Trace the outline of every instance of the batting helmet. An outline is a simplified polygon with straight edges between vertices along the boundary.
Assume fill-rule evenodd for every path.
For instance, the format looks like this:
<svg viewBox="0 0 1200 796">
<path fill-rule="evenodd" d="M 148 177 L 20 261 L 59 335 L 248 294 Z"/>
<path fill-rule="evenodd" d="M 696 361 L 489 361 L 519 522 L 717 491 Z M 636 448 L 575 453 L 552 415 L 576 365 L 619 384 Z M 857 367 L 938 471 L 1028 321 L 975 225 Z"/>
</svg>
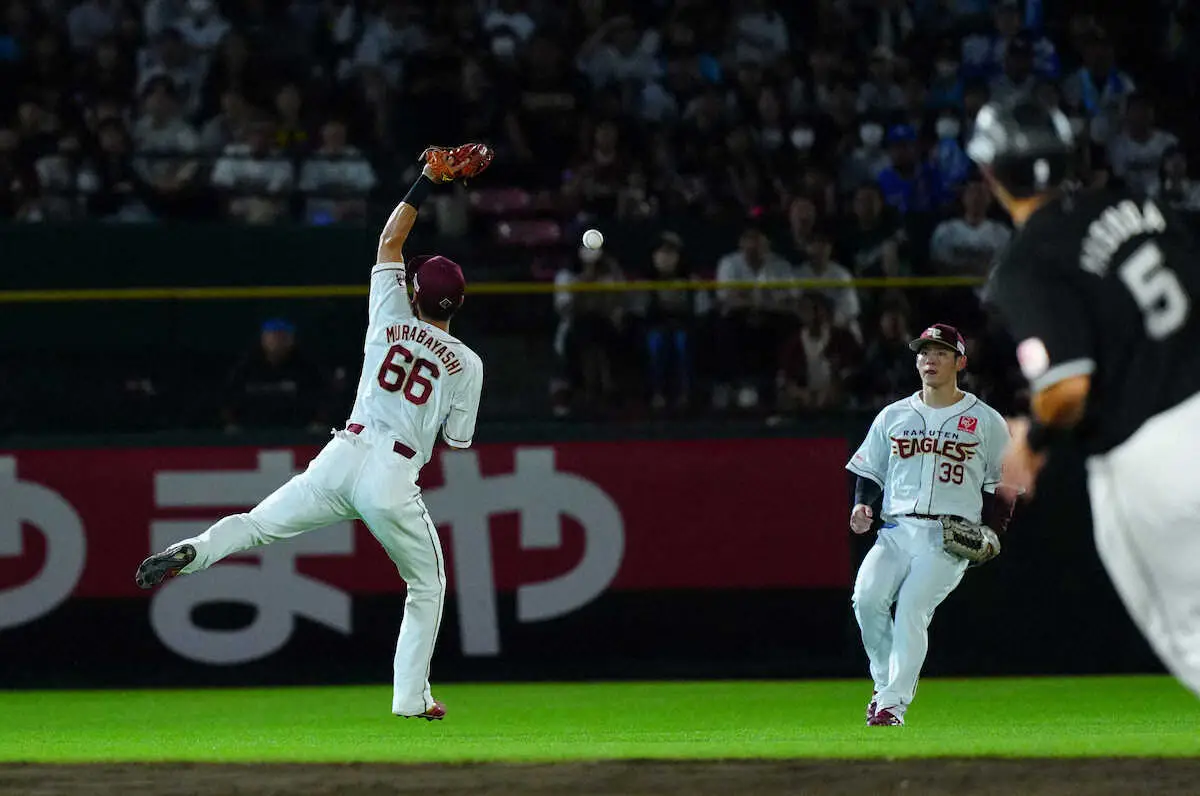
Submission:
<svg viewBox="0 0 1200 796">
<path fill-rule="evenodd" d="M 978 113 L 973 134 L 967 146 L 967 155 L 1013 198 L 1028 198 L 1057 187 L 1070 176 L 1074 149 L 1074 142 L 1070 122 L 1062 112 L 1055 108 L 1048 108 L 1036 101 L 1025 99 L 1012 104 L 987 104 Z"/>
</svg>

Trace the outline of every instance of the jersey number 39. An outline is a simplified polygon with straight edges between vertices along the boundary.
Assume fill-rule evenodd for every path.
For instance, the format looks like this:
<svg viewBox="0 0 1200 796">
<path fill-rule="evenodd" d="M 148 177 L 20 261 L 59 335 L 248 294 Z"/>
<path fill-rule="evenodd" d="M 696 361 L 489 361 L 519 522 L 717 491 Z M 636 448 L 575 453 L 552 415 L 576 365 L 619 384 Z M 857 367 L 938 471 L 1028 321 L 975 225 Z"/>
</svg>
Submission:
<svg viewBox="0 0 1200 796">
<path fill-rule="evenodd" d="M 1144 315 L 1146 332 L 1151 339 L 1161 340 L 1171 335 L 1184 325 L 1189 313 L 1189 300 L 1175 272 L 1164 266 L 1162 252 L 1154 241 L 1146 241 L 1119 268 L 1118 273 Z"/>
<path fill-rule="evenodd" d="M 433 391 L 432 379 L 437 379 L 440 375 L 440 371 L 436 364 L 422 358 L 414 360 L 414 354 L 404 346 L 396 344 L 388 350 L 377 376 L 377 381 L 381 388 L 389 392 L 402 391 L 405 398 L 415 405 L 422 405 L 429 399 Z M 411 365 L 410 369 L 406 370 L 404 365 Z"/>
</svg>

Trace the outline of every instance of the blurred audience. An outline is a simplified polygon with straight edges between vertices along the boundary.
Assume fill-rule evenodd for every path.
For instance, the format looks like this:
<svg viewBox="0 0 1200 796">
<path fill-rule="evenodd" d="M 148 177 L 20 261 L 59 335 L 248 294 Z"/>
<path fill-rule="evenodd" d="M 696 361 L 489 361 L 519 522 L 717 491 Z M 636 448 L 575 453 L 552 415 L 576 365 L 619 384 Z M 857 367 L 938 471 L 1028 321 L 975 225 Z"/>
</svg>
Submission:
<svg viewBox="0 0 1200 796">
<path fill-rule="evenodd" d="M 248 429 L 306 429 L 310 431 L 323 431 L 327 426 L 328 383 L 323 371 L 305 350 L 298 345 L 295 326 L 285 319 L 270 319 L 262 325 L 258 342 L 237 363 L 229 374 L 221 416 L 225 429 L 230 433 Z"/>
</svg>

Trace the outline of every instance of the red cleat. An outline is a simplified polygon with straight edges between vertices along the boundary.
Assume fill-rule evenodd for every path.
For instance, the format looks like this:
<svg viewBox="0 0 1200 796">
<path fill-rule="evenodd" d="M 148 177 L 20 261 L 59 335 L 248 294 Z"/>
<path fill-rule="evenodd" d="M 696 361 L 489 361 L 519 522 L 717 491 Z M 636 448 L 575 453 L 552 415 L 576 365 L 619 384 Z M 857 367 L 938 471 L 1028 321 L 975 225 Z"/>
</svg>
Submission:
<svg viewBox="0 0 1200 796">
<path fill-rule="evenodd" d="M 867 726 L 903 726 L 904 722 L 902 717 L 893 713 L 890 709 L 885 708 L 881 709 L 877 709 L 872 717 L 867 721 Z"/>
<path fill-rule="evenodd" d="M 866 720 L 869 725 L 877 710 L 877 703 L 876 701 L 877 691 L 873 691 L 871 700 L 868 705 L 866 712 Z"/>
<path fill-rule="evenodd" d="M 401 716 L 405 718 L 422 718 L 431 721 L 444 719 L 447 712 L 445 705 L 439 701 L 435 700 L 433 705 L 423 713 Z"/>
</svg>

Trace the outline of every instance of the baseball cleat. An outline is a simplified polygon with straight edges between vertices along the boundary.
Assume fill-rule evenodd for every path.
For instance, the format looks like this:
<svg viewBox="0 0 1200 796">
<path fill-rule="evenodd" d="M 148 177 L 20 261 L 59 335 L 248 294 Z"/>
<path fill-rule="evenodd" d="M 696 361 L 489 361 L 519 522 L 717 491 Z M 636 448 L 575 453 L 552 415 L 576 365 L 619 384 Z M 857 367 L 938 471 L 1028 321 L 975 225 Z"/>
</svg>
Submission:
<svg viewBox="0 0 1200 796">
<path fill-rule="evenodd" d="M 445 705 L 439 701 L 435 700 L 433 706 L 420 714 L 406 715 L 402 715 L 403 718 L 422 718 L 428 721 L 441 720 L 445 718 L 447 711 Z"/>
<path fill-rule="evenodd" d="M 149 557 L 142 562 L 137 571 L 135 578 L 137 585 L 143 589 L 149 589 L 160 584 L 164 580 L 177 576 L 181 570 L 196 558 L 196 550 L 191 544 L 184 544 L 173 547 Z"/>
<path fill-rule="evenodd" d="M 871 719 L 868 720 L 867 726 L 903 726 L 904 722 L 902 717 L 893 713 L 890 709 L 885 708 L 881 709 L 877 709 Z"/>
<path fill-rule="evenodd" d="M 877 691 L 873 691 L 871 699 L 866 710 L 866 720 L 868 725 L 875 714 L 877 709 L 876 695 L 877 697 Z"/>
</svg>

